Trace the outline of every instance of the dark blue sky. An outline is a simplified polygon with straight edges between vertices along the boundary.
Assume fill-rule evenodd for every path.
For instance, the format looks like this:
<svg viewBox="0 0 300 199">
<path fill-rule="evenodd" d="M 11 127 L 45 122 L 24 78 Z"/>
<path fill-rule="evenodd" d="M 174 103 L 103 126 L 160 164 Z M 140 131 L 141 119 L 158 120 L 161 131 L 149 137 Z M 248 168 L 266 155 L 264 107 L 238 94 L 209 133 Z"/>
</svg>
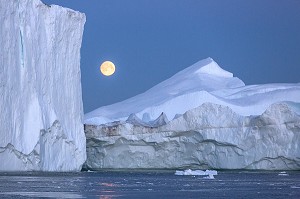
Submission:
<svg viewBox="0 0 300 199">
<path fill-rule="evenodd" d="M 56 4 L 86 13 L 87 20 L 85 27 L 81 52 L 81 64 L 83 99 L 85 114 L 101 106 L 118 102 L 143 92 L 181 70 L 204 58 L 211 57 L 224 69 L 229 71 L 241 79 L 247 84 L 278 83 L 293 83 L 300 82 L 300 0 L 227 0 L 93 0 L 42 0 L 47 4 Z M 99 69 L 100 64 L 106 60 L 110 60 L 116 64 L 116 73 L 108 78 L 100 74 Z"/>
</svg>

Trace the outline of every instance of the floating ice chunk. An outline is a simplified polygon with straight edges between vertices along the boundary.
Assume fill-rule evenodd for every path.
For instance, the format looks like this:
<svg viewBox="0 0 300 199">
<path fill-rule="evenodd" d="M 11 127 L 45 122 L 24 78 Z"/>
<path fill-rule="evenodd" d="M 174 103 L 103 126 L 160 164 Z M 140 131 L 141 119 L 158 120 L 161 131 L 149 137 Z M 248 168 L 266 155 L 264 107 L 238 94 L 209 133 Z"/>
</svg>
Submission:
<svg viewBox="0 0 300 199">
<path fill-rule="evenodd" d="M 205 179 L 206 178 L 210 179 L 214 179 L 214 175 L 217 175 L 217 171 L 215 170 L 205 170 L 207 171 L 199 170 L 194 170 L 194 171 L 190 169 L 186 169 L 188 170 L 180 171 L 176 170 L 175 173 L 175 175 L 206 175 Z"/>
<path fill-rule="evenodd" d="M 94 172 L 96 171 L 88 170 L 86 171 L 89 172 Z"/>
<path fill-rule="evenodd" d="M 209 174 L 214 175 L 218 175 L 217 171 L 215 170 L 206 170 L 205 173 L 209 175 Z"/>
<path fill-rule="evenodd" d="M 300 187 L 298 186 L 291 186 L 292 189 L 300 189 Z"/>
<path fill-rule="evenodd" d="M 215 175 L 210 174 L 207 176 L 203 178 L 206 179 L 215 179 L 214 176 Z"/>
<path fill-rule="evenodd" d="M 177 171 L 176 169 L 175 175 L 206 175 L 204 171 L 200 170 L 194 170 L 194 171 L 190 169 L 189 169 L 182 171 Z"/>
<path fill-rule="evenodd" d="M 277 175 L 282 176 L 288 176 L 290 174 L 288 174 L 284 171 L 281 172 Z"/>
</svg>

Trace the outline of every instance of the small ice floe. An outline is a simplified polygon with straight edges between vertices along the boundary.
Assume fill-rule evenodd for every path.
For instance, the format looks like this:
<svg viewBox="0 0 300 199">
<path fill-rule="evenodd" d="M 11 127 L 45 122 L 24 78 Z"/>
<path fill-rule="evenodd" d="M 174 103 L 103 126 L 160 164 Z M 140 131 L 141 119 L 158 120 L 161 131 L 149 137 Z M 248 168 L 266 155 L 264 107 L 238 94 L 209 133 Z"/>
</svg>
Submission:
<svg viewBox="0 0 300 199">
<path fill-rule="evenodd" d="M 215 170 L 205 170 L 207 171 L 199 170 L 194 170 L 194 171 L 190 169 L 186 169 L 188 170 L 180 171 L 176 170 L 175 175 L 190 175 L 194 176 L 197 175 L 206 176 L 203 178 L 208 179 L 214 179 L 214 175 L 217 175 L 217 171 Z"/>
<path fill-rule="evenodd" d="M 91 170 L 87 170 L 87 172 L 96 172 L 92 170 Z"/>
<path fill-rule="evenodd" d="M 215 179 L 214 176 L 215 175 L 210 174 L 207 176 L 203 178 L 206 179 Z"/>
<path fill-rule="evenodd" d="M 300 186 L 291 186 L 292 189 L 300 189 Z"/>
<path fill-rule="evenodd" d="M 277 175 L 282 176 L 288 176 L 288 174 L 284 171 L 281 172 Z"/>
</svg>

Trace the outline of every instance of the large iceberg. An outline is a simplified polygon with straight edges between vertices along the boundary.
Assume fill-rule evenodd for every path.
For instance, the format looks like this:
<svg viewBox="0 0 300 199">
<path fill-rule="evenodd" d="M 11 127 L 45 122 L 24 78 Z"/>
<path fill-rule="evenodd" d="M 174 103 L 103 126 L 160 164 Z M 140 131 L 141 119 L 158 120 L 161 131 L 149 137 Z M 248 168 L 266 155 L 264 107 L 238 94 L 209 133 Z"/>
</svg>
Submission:
<svg viewBox="0 0 300 199">
<path fill-rule="evenodd" d="M 48 171 L 79 171 L 86 158 L 86 145 L 83 127 L 83 112 L 81 88 L 80 59 L 80 51 L 85 18 L 84 14 L 69 9 L 54 5 L 49 6 L 44 4 L 39 0 L 0 0 L 0 44 L 1 48 L 0 57 L 0 138 L 0 171 L 21 171 L 25 170 Z"/>
<path fill-rule="evenodd" d="M 90 169 L 113 168 L 150 168 L 235 169 L 300 169 L 300 84 L 271 84 L 246 86 L 242 81 L 220 67 L 210 57 L 187 68 L 142 94 L 121 102 L 108 106 L 102 107 L 85 115 L 85 131 L 87 138 L 87 159 L 85 167 Z"/>
</svg>

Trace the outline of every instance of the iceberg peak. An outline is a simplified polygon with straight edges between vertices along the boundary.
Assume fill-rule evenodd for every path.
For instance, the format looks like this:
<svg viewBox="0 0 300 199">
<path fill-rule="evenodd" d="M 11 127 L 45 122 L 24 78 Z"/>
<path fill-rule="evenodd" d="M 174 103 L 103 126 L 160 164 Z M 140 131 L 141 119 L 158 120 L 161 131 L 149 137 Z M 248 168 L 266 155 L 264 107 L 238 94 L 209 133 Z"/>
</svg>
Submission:
<svg viewBox="0 0 300 199">
<path fill-rule="evenodd" d="M 168 123 L 169 121 L 167 116 L 163 111 L 158 118 L 151 122 L 151 125 L 154 127 L 156 127 L 164 125 Z"/>
<path fill-rule="evenodd" d="M 189 74 L 196 74 L 200 76 L 203 75 L 210 75 L 219 77 L 232 78 L 233 76 L 233 74 L 221 68 L 212 58 L 208 57 L 208 58 L 201 60 L 197 62 L 191 66 L 182 71 L 182 73 Z"/>
<path fill-rule="evenodd" d="M 221 77 L 232 78 L 233 76 L 233 74 L 221 68 L 213 59 L 209 57 L 209 58 L 202 60 L 194 64 L 196 66 L 200 67 L 196 72 L 196 73 L 201 74 L 207 74 Z"/>
</svg>

